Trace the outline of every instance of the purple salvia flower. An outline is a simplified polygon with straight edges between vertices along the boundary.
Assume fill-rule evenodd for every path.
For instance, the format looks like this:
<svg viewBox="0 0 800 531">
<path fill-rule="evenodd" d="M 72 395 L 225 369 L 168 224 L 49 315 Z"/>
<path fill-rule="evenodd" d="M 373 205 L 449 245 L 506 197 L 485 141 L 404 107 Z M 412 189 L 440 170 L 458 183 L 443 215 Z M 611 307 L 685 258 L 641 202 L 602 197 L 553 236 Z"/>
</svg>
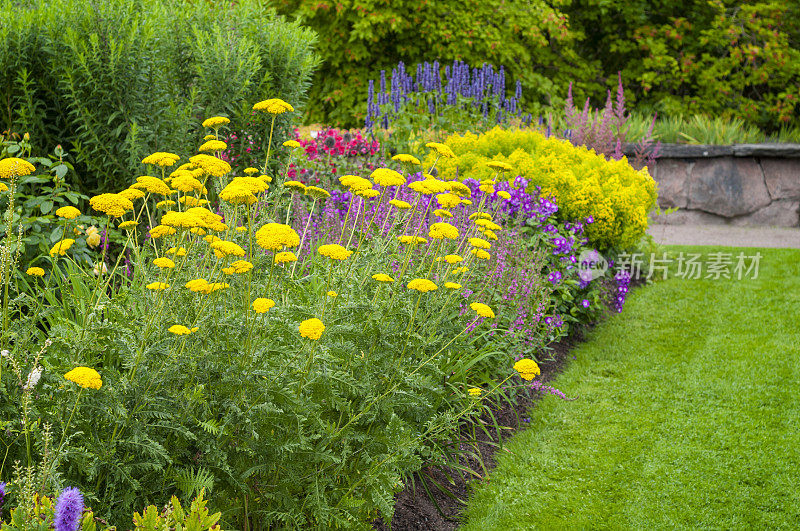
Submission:
<svg viewBox="0 0 800 531">
<path fill-rule="evenodd" d="M 55 531 L 77 531 L 80 524 L 80 519 L 84 509 L 84 501 L 83 496 L 77 488 L 73 487 L 67 487 L 61 493 L 58 498 L 56 503 L 54 525 Z"/>
<path fill-rule="evenodd" d="M 0 509 L 2 509 L 3 502 L 6 494 L 6 483 L 4 482 L 0 482 Z"/>
</svg>

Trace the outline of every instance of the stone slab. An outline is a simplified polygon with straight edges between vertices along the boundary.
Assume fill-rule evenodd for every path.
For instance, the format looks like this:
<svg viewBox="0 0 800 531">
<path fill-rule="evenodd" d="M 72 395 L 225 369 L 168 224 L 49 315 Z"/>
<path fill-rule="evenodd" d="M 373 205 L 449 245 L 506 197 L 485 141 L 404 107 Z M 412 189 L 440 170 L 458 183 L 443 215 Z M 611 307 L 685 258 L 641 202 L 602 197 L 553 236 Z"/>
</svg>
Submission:
<svg viewBox="0 0 800 531">
<path fill-rule="evenodd" d="M 770 196 L 774 199 L 800 199 L 800 159 L 788 159 L 762 158 L 760 162 L 764 175 L 765 180 Z"/>
<path fill-rule="evenodd" d="M 684 210 L 683 209 L 667 214 L 655 215 L 651 215 L 651 220 L 654 224 L 673 225 L 726 225 L 729 221 L 724 217 L 697 210 Z"/>
<path fill-rule="evenodd" d="M 752 213 L 772 202 L 760 167 L 754 159 L 737 159 L 727 157 L 720 159 L 702 159 L 697 161 L 692 168 L 688 189 L 688 209 L 701 210 L 729 218 Z"/>
<path fill-rule="evenodd" d="M 687 191 L 692 169 L 694 162 L 677 159 L 663 159 L 654 166 L 653 177 L 658 184 L 658 203 L 660 207 L 664 209 L 673 207 L 684 208 L 688 205 L 688 198 Z"/>
<path fill-rule="evenodd" d="M 787 199 L 781 199 L 772 202 L 771 204 L 751 214 L 735 218 L 731 221 L 731 225 L 737 226 L 756 227 L 762 226 L 783 227 L 797 227 L 800 223 L 800 201 L 795 201 Z"/>
<path fill-rule="evenodd" d="M 647 232 L 659 243 L 666 245 L 706 245 L 740 247 L 781 248 L 800 248 L 800 228 L 791 229 L 787 228 L 768 228 L 760 227 L 756 228 L 724 226 L 666 225 L 651 225 Z"/>
<path fill-rule="evenodd" d="M 763 143 L 759 144 L 734 144 L 733 147 L 734 156 L 739 157 L 766 157 L 789 158 L 800 158 L 800 144 L 782 143 Z"/>
</svg>

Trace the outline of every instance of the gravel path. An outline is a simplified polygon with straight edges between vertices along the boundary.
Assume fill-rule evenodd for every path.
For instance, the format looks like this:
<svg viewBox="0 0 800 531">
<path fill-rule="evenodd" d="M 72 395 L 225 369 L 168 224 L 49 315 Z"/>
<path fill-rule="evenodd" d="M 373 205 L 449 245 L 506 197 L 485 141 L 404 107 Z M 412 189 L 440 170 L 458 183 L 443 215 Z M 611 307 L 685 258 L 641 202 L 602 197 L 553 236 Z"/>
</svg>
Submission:
<svg viewBox="0 0 800 531">
<path fill-rule="evenodd" d="M 711 225 L 673 225 L 651 224 L 648 232 L 658 243 L 668 245 L 704 245 L 742 247 L 781 248 L 800 248 L 800 228 L 744 227 L 738 227 Z"/>
</svg>

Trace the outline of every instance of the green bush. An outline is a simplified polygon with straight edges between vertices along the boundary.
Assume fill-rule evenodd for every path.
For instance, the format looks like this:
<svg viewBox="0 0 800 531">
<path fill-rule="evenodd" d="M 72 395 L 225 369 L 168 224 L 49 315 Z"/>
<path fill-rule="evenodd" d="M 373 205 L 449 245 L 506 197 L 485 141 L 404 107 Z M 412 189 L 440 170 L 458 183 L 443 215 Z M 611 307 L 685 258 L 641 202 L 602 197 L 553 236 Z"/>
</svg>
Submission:
<svg viewBox="0 0 800 531">
<path fill-rule="evenodd" d="M 280 13 L 297 17 L 320 34 L 319 52 L 325 62 L 317 73 L 310 93 L 309 119 L 353 127 L 363 125 L 368 80 L 378 78 L 381 70 L 389 70 L 402 61 L 413 69 L 416 64 L 436 59 L 443 63 L 459 59 L 474 67 L 487 63 L 505 67 L 512 88 L 518 79 L 523 83 L 523 98 L 529 108 L 535 109 L 548 102 L 551 94 L 556 98 L 564 94 L 569 79 L 589 79 L 592 75 L 592 67 L 575 54 L 573 43 L 576 36 L 569 28 L 566 17 L 558 10 L 562 2 L 549 3 L 539 0 L 524 3 L 499 0 L 479 1 L 398 2 L 345 0 L 334 2 L 330 0 L 278 0 L 277 5 Z"/>
<path fill-rule="evenodd" d="M 0 0 L 4 20 L 0 24 L 0 100 L 0 128 L 30 133 L 40 147 L 61 144 L 69 151 L 76 151 L 80 190 L 88 193 L 123 188 L 133 174 L 142 174 L 141 158 L 152 152 L 169 148 L 186 153 L 195 150 L 203 137 L 198 122 L 215 114 L 227 115 L 248 129 L 263 130 L 250 108 L 254 101 L 278 96 L 297 105 L 303 102 L 317 59 L 310 50 L 316 38 L 311 31 L 286 21 L 256 0 L 244 0 L 222 7 L 206 2 L 192 3 L 168 0 L 111 0 L 99 3 L 88 0 L 37 0 L 23 4 L 10 0 Z M 289 120 L 282 116 L 276 126 L 281 138 Z M 245 151 L 244 134 L 231 150 Z M 264 138 L 256 137 L 255 144 L 263 147 Z"/>
</svg>

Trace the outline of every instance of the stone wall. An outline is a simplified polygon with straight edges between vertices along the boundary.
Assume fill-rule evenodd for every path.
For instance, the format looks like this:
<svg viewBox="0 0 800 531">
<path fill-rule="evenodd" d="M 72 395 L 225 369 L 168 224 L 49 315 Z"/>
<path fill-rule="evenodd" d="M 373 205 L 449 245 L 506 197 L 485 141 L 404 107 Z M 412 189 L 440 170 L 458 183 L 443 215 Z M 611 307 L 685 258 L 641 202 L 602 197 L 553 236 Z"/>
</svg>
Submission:
<svg viewBox="0 0 800 531">
<path fill-rule="evenodd" d="M 773 226 L 800 227 L 800 144 L 740 144 L 728 146 L 682 145 L 668 144 L 661 146 L 655 167 L 650 170 L 659 187 L 658 203 L 662 210 L 678 207 L 678 211 L 668 215 L 656 216 L 653 222 L 671 224 L 710 224 L 746 226 Z"/>
</svg>

